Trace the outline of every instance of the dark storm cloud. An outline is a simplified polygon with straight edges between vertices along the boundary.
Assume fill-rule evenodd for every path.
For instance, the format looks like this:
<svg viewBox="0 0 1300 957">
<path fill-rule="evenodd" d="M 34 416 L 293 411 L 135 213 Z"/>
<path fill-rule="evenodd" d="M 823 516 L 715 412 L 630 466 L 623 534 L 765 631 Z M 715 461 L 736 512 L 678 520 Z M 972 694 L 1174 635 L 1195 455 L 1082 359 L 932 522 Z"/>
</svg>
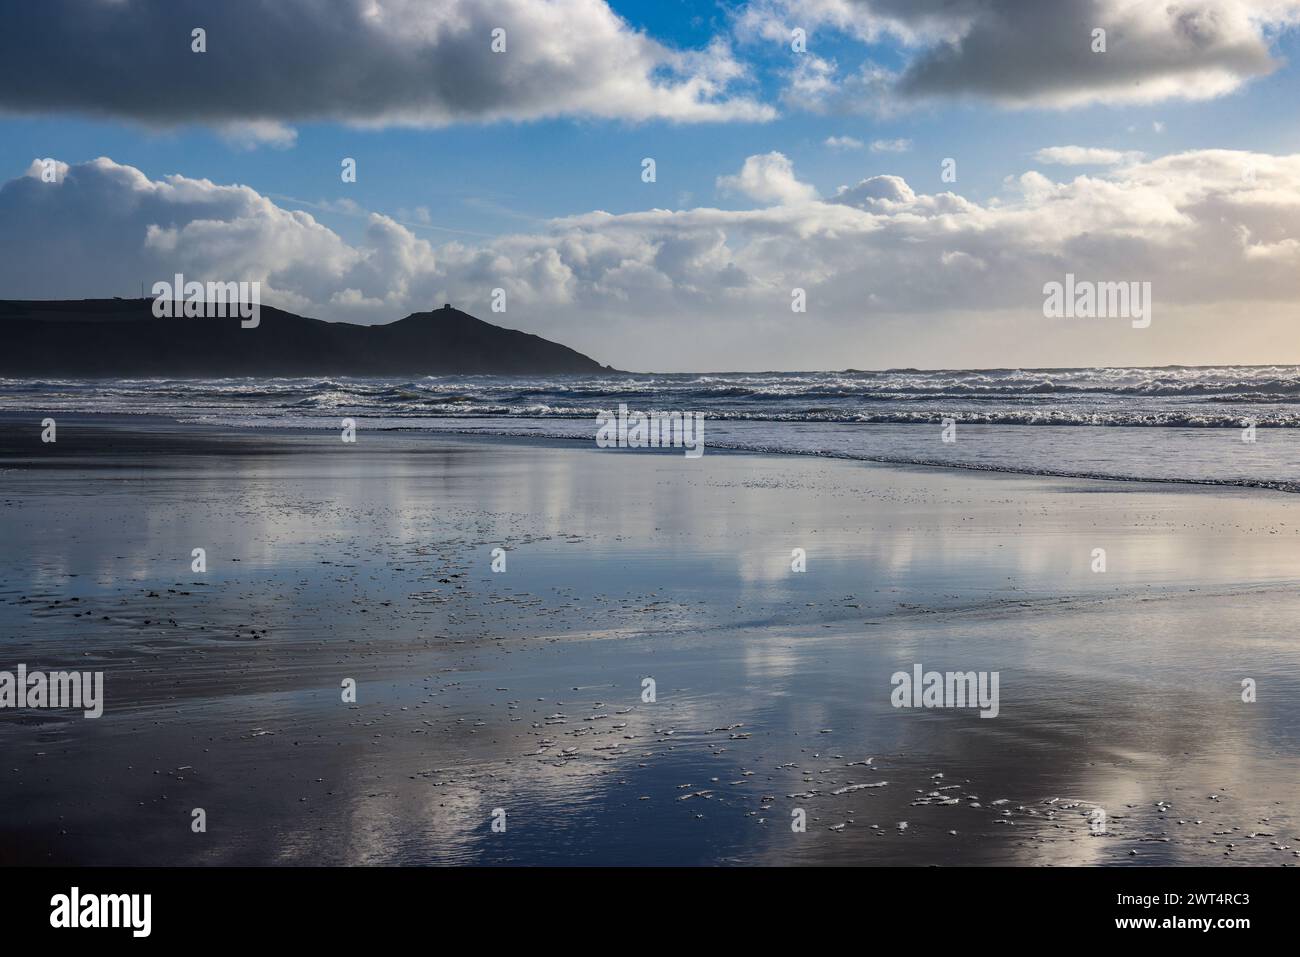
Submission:
<svg viewBox="0 0 1300 957">
<path fill-rule="evenodd" d="M 956 42 L 941 43 L 912 60 L 900 80 L 899 90 L 904 96 L 973 95 L 1015 102 L 1069 105 L 1094 99 L 1155 100 L 1182 93 L 1192 96 L 1222 92 L 1244 79 L 1269 73 L 1276 66 L 1256 26 L 1247 17 L 1249 4 L 1192 2 L 1119 5 L 1105 0 L 991 0 L 980 5 L 968 31 Z M 1093 30 L 1105 30 L 1105 52 L 1093 50 Z"/>
<path fill-rule="evenodd" d="M 276 122 L 338 120 L 362 123 L 432 125 L 460 120 L 523 119 L 561 114 L 682 120 L 767 119 L 772 111 L 750 100 L 728 96 L 728 87 L 744 73 L 721 42 L 701 51 L 674 51 L 631 29 L 600 0 L 573 0 L 560 6 L 535 0 L 172 0 L 43 0 L 7 6 L 0 38 L 0 110 L 22 113 L 68 112 L 158 124 Z M 192 52 L 191 32 L 206 29 L 206 53 Z M 493 29 L 505 29 L 506 52 L 492 52 Z"/>
<path fill-rule="evenodd" d="M 845 0 L 753 0 L 735 17 L 739 37 L 788 43 L 792 27 L 803 27 L 814 37 L 805 55 L 790 69 L 785 102 L 825 113 L 894 113 L 907 104 L 931 99 L 972 97 L 1014 106 L 1069 107 L 1089 103 L 1147 103 L 1170 99 L 1205 99 L 1232 92 L 1252 78 L 1268 74 L 1279 65 L 1269 47 L 1277 31 L 1300 23 L 1300 3 L 1295 0 Z M 903 63 L 897 70 L 882 65 L 880 50 L 872 48 L 859 63 L 818 39 L 827 32 L 838 32 L 875 47 L 892 41 L 902 49 Z M 1105 52 L 1094 51 L 1094 30 L 1105 30 Z"/>
</svg>

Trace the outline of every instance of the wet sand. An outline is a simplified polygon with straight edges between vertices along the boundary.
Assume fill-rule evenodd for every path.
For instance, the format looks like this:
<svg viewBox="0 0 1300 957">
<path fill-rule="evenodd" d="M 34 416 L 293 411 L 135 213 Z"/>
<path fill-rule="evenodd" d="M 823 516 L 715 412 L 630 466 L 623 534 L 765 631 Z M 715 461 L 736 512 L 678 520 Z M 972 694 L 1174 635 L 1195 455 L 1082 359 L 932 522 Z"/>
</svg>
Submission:
<svg viewBox="0 0 1300 957">
<path fill-rule="evenodd" d="M 0 709 L 0 864 L 443 864 L 1293 864 L 1300 860 L 1300 638 L 1300 496 L 1270 491 L 1057 479 L 780 456 L 599 450 L 588 444 L 366 430 L 349 446 L 334 432 L 253 432 L 177 426 L 163 419 L 60 416 L 57 444 L 40 443 L 39 415 L 0 417 L 0 668 L 103 670 L 106 700 L 102 719 L 53 710 Z M 999 713 L 891 707 L 891 674 L 924 669 L 999 672 Z M 1108 833 L 1091 836 L 1088 813 L 1104 808 Z M 1242 702 L 1241 679 L 1256 680 L 1259 700 Z M 206 548 L 207 572 L 191 571 L 193 548 Z M 807 572 L 791 572 L 793 548 L 807 551 Z M 1091 571 L 1093 548 L 1106 548 L 1107 571 Z M 506 549 L 506 571 L 492 572 L 492 549 Z M 206 833 L 191 830 L 193 808 L 206 811 Z M 355 679 L 357 702 L 343 702 L 340 683 Z M 655 679 L 657 701 L 642 701 L 644 678 Z M 807 813 L 806 833 L 791 831 L 794 810 Z M 505 809 L 505 833 L 491 830 L 496 808 Z"/>
</svg>

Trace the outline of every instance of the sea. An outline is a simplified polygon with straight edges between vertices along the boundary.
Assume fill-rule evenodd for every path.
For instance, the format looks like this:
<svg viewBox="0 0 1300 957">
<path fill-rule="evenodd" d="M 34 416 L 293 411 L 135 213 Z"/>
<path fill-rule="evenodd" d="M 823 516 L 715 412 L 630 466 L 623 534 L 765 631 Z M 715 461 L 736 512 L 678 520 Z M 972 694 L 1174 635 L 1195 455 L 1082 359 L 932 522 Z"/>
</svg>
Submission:
<svg viewBox="0 0 1300 957">
<path fill-rule="evenodd" d="M 336 428 L 343 417 L 355 418 L 359 429 L 394 429 L 521 436 L 594 445 L 597 414 L 612 411 L 704 413 L 706 451 L 737 450 L 1084 478 L 1214 484 L 1300 491 L 1300 366 L 1169 366 L 1156 368 L 1020 369 L 652 374 L 606 373 L 595 375 L 513 377 L 125 379 L 81 380 L 0 378 L 0 410 L 56 415 L 61 412 L 170 416 L 184 423 L 247 428 Z"/>
</svg>

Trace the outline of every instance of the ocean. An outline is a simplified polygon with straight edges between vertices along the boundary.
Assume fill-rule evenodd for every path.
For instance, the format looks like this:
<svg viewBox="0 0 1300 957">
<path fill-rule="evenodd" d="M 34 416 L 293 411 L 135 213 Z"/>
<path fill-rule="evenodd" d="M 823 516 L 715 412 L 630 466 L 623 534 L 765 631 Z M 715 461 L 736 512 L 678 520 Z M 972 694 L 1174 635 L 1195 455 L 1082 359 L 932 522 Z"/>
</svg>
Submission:
<svg viewBox="0 0 1300 957">
<path fill-rule="evenodd" d="M 706 417 L 705 449 L 745 450 L 1062 476 L 1238 485 L 1300 492 L 1300 366 L 1176 367 L 1146 368 L 844 371 L 807 373 L 605 374 L 595 376 L 364 378 L 38 380 L 0 379 L 0 410 L 170 415 L 183 422 L 246 427 L 333 428 L 342 417 L 356 417 L 359 427 L 498 434 L 594 442 L 596 414 L 625 405 L 637 412 L 703 412 Z M 954 441 L 943 441 L 943 420 L 956 422 Z"/>
</svg>

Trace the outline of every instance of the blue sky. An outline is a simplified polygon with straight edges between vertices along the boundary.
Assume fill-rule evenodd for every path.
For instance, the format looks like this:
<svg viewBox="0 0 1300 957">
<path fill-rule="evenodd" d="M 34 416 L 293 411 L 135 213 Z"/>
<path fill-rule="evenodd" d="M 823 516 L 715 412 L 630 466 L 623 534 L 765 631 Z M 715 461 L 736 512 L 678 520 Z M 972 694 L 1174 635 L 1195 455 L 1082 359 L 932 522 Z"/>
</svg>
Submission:
<svg viewBox="0 0 1300 957">
<path fill-rule="evenodd" d="M 920 23 L 889 0 L 839 3 L 854 20 L 827 20 L 813 0 L 714 3 L 703 0 L 615 0 L 606 19 L 595 0 L 581 0 L 575 12 L 616 24 L 633 57 L 642 39 L 665 51 L 702 53 L 719 42 L 744 73 L 699 98 L 712 104 L 748 103 L 768 109 L 774 118 L 693 119 L 668 106 L 637 116 L 638 93 L 605 116 L 563 102 L 582 82 L 539 72 L 557 109 L 514 105 L 511 90 L 483 116 L 440 114 L 459 92 L 445 89 L 412 120 L 392 120 L 390 103 L 333 106 L 304 94 L 270 119 L 293 132 L 291 144 L 242 142 L 228 127 L 231 112 L 264 121 L 253 102 L 194 87 L 192 116 L 183 97 L 160 117 L 113 62 L 43 99 L 35 85 L 0 100 L 0 181 L 23 177 L 35 158 L 52 157 L 75 168 L 101 155 L 156 182 L 170 175 L 250 188 L 284 210 L 305 210 L 349 248 L 368 255 L 374 213 L 389 218 L 436 252 L 428 294 L 456 296 L 459 278 L 444 270 L 446 242 L 482 248 L 515 236 L 555 233 L 553 219 L 601 211 L 632 219 L 652 209 L 747 211 L 772 204 L 751 191 L 720 188 L 718 178 L 738 173 L 748 158 L 780 153 L 799 182 L 830 201 L 838 189 L 883 176 L 899 177 L 917 195 L 951 192 L 982 207 L 1026 201 L 1016 177 L 1035 169 L 1057 181 L 1119 175 L 1105 168 L 1051 169 L 1034 157 L 1040 148 L 1070 145 L 1110 149 L 1150 161 L 1204 150 L 1286 157 L 1298 152 L 1295 10 L 1262 16 L 1253 0 L 1187 0 L 1198 18 L 1190 47 L 1181 21 L 1121 20 L 1118 0 L 1063 0 L 1060 8 L 1117 25 L 1112 35 L 1142 40 L 1063 68 L 1069 82 L 1057 83 L 1049 63 L 1038 78 L 1029 67 L 1011 95 L 980 93 L 988 68 L 971 53 L 962 84 L 922 96 L 905 95 L 907 77 L 951 35 L 974 48 L 981 23 Z M 518 293 L 517 325 L 543 332 L 598 343 L 597 323 L 622 318 L 616 304 L 642 295 L 581 274 L 565 261 L 567 289 L 529 295 L 539 284 L 525 276 L 500 280 Z M 758 34 L 765 25 L 782 38 L 795 23 L 808 23 L 808 57 L 836 66 L 834 103 L 793 95 L 791 76 L 799 61 L 787 42 Z M 326 317 L 386 322 L 399 300 L 356 316 L 337 306 L 347 288 L 371 303 L 385 296 L 348 278 L 324 300 L 316 289 L 285 289 L 287 304 Z M 101 0 L 52 0 L 47 22 L 32 16 L 28 46 L 58 40 L 74 50 L 94 40 L 60 35 L 53 16 L 93 7 Z M 853 102 L 848 76 L 869 62 L 894 79 L 887 109 Z M 744 312 L 744 307 L 675 275 L 665 277 L 676 288 L 663 307 Z M 1063 14 L 1064 36 L 1007 37 L 1005 58 L 1057 42 L 1071 50 L 1088 42 Z M 1198 326 L 1197 347 L 1175 348 L 1176 339 L 1132 351 L 1135 359 L 1204 360 L 1212 351 Z M 727 231 L 725 252 L 757 290 L 769 284 L 756 256 L 746 263 L 740 224 Z M 1146 85 L 1167 83 L 1169 91 L 1135 102 L 1096 66 L 1114 63 Z M 762 367 L 785 355 L 777 312 L 761 310 L 768 344 L 746 362 Z M 882 324 L 898 337 L 912 292 L 880 296 Z M 557 46 L 582 63 L 582 24 L 560 16 Z M 816 366 L 841 353 L 833 327 L 817 328 L 818 348 L 799 361 Z M 131 0 L 134 34 L 163 17 L 160 3 Z M 584 305 L 587 326 L 547 319 L 567 296 Z M 179 49 L 173 79 L 195 62 L 173 24 L 157 33 Z M 1289 223 L 1251 224 L 1250 235 L 1270 232 L 1268 249 L 1284 249 Z M 435 6 L 403 0 L 393 12 L 417 25 Z M 670 62 L 645 73 L 646 90 L 682 77 Z M 1274 329 L 1240 355 L 1260 360 L 1279 338 Z M 245 23 L 210 30 L 214 56 Z M 1014 25 L 1018 0 L 988 0 L 987 6 Z M 653 331 L 620 336 L 630 353 L 657 341 Z M 1043 362 L 1075 351 L 1068 334 L 1041 352 Z M 21 28 L 0 40 L 0 53 L 23 56 Z M 844 310 L 855 294 L 827 287 L 826 308 Z M 340 181 L 341 158 L 357 159 L 357 182 Z M 957 183 L 940 181 L 940 161 L 957 159 Z M 656 159 L 657 182 L 641 182 L 641 158 Z M 482 12 L 475 0 L 455 0 L 467 23 Z M 869 143 L 907 140 L 903 152 L 874 152 Z M 829 137 L 853 137 L 864 149 L 830 149 Z M 725 354 L 711 347 L 696 361 L 713 368 Z M 934 316 L 969 306 L 965 301 L 928 306 Z M 1095 351 L 1098 359 L 1123 356 L 1129 344 Z M 515 11 L 545 5 L 545 0 L 510 0 Z M 617 65 L 590 82 L 618 84 Z M 305 11 L 329 9 L 313 0 L 292 0 Z M 873 215 L 900 213 L 898 205 L 863 209 Z M 1176 305 L 1206 311 L 1214 297 Z M 899 348 L 896 359 L 926 365 L 915 354 Z M 12 294 L 30 294 L 29 270 Z M 200 4 L 191 19 L 212 22 Z"/>
</svg>

